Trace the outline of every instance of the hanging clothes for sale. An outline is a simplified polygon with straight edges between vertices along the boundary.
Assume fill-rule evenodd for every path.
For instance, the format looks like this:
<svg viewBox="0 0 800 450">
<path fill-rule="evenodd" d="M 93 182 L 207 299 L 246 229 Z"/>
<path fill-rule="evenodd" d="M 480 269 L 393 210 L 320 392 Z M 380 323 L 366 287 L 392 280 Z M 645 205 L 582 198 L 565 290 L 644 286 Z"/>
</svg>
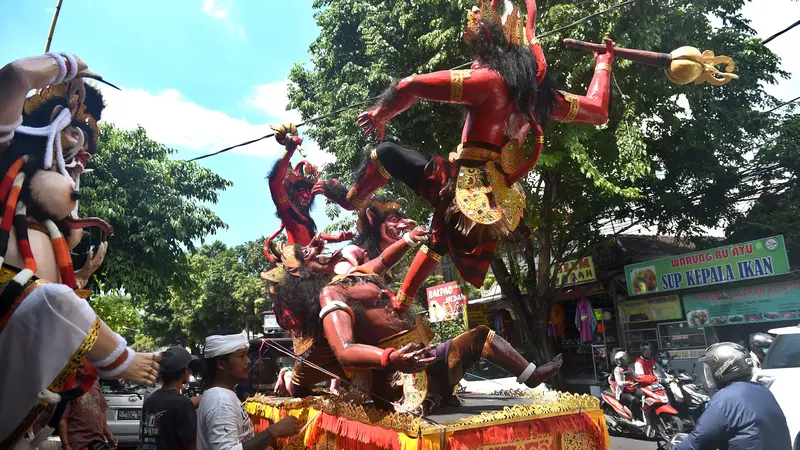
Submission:
<svg viewBox="0 0 800 450">
<path fill-rule="evenodd" d="M 575 324 L 579 331 L 581 340 L 583 342 L 592 342 L 597 323 L 591 303 L 585 296 L 578 301 L 575 319 Z"/>
<path fill-rule="evenodd" d="M 604 313 L 603 311 L 598 309 L 599 310 L 594 310 L 594 316 L 597 323 L 596 331 L 600 334 L 604 333 Z"/>
<path fill-rule="evenodd" d="M 563 307 L 557 303 L 552 306 L 551 311 L 551 315 L 550 326 L 552 333 L 550 335 L 556 339 L 564 340 L 565 336 L 565 313 Z"/>
</svg>

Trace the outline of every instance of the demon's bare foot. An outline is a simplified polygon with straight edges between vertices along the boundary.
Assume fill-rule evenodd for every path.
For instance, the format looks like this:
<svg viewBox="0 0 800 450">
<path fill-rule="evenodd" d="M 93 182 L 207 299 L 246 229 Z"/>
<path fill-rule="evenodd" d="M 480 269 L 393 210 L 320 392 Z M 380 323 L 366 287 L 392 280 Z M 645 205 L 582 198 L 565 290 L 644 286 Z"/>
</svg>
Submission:
<svg viewBox="0 0 800 450">
<path fill-rule="evenodd" d="M 120 375 L 120 377 L 138 384 L 149 386 L 155 384 L 159 373 L 160 366 L 159 362 L 162 356 L 161 353 L 137 353 L 134 357 L 131 363 Z"/>
<path fill-rule="evenodd" d="M 563 363 L 562 355 L 558 354 L 554 359 L 547 363 L 536 367 L 531 376 L 525 381 L 525 385 L 531 388 L 535 388 L 543 382 L 552 377 L 558 372 Z"/>
</svg>

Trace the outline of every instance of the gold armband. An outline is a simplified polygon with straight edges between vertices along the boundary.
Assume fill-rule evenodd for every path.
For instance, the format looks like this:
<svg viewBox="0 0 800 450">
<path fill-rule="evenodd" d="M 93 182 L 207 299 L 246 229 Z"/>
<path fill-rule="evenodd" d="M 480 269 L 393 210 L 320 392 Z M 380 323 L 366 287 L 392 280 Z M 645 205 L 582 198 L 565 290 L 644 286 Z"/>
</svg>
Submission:
<svg viewBox="0 0 800 450">
<path fill-rule="evenodd" d="M 569 123 L 573 121 L 577 116 L 579 112 L 580 108 L 580 100 L 577 95 L 566 92 L 562 92 L 564 99 L 570 104 L 569 109 L 567 114 L 564 118 L 560 120 L 563 123 Z"/>
<path fill-rule="evenodd" d="M 463 87 L 465 79 L 470 78 L 471 74 L 471 70 L 451 70 L 450 73 L 451 83 L 451 87 L 450 102 L 460 104 L 463 100 Z"/>
<path fill-rule="evenodd" d="M 370 155 L 371 160 L 373 162 L 383 178 L 389 181 L 392 177 L 391 175 L 378 158 L 376 150 L 373 150 Z"/>
<path fill-rule="evenodd" d="M 422 245 L 420 249 L 421 252 L 425 254 L 438 263 L 441 263 L 442 257 L 442 255 L 440 255 L 432 250 L 426 245 Z"/>
</svg>

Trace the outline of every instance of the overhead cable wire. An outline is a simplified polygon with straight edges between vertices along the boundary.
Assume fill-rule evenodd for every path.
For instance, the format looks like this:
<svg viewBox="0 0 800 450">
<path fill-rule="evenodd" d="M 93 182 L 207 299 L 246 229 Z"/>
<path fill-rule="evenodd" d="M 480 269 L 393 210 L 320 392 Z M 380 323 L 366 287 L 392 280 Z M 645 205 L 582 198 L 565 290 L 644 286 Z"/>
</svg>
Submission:
<svg viewBox="0 0 800 450">
<path fill-rule="evenodd" d="M 786 28 L 774 34 L 763 41 L 762 42 L 763 46 L 767 44 L 771 41 L 792 29 L 797 26 L 800 25 L 800 20 L 798 20 L 798 21 L 794 23 Z"/>
<path fill-rule="evenodd" d="M 598 12 L 594 13 L 568 25 L 559 28 L 539 35 L 537 38 L 542 38 L 565 30 L 573 27 L 604 14 L 629 5 L 634 3 L 639 0 L 627 0 L 627 1 Z M 318 121 L 354 108 L 370 103 L 380 97 L 376 96 L 364 101 L 347 105 L 329 113 L 311 118 L 296 125 L 298 127 L 311 124 Z M 274 136 L 274 132 L 261 137 L 228 147 L 221 150 L 199 156 L 188 160 L 189 162 L 201 160 L 210 157 L 244 146 L 249 145 Z M 456 70 L 471 65 L 473 62 L 468 62 L 455 67 L 449 70 Z"/>
</svg>

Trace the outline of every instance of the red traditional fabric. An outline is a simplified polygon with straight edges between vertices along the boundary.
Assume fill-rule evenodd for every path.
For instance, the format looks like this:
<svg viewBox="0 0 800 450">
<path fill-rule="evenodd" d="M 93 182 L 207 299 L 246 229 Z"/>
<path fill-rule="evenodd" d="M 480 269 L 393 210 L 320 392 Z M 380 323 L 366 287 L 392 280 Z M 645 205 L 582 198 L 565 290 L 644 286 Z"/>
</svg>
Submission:
<svg viewBox="0 0 800 450">
<path fill-rule="evenodd" d="M 538 418 L 528 421 L 504 425 L 493 425 L 485 427 L 455 432 L 448 440 L 448 450 L 467 450 L 485 445 L 490 445 L 506 443 L 522 440 L 536 435 L 584 431 L 597 437 L 600 444 L 600 450 L 607 450 L 601 424 L 585 413 L 581 412 L 572 414 L 568 416 L 560 416 L 545 418 Z"/>
</svg>

